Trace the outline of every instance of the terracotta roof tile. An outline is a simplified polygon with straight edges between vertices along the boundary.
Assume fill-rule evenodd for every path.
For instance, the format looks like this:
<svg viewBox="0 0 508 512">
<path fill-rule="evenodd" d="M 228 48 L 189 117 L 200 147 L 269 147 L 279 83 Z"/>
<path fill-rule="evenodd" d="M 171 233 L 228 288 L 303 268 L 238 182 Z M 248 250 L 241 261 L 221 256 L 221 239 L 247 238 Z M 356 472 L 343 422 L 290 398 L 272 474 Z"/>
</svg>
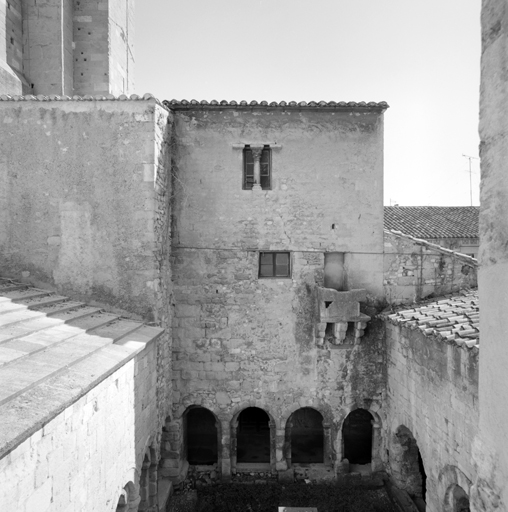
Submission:
<svg viewBox="0 0 508 512">
<path fill-rule="evenodd" d="M 464 291 L 433 302 L 407 309 L 402 309 L 392 314 L 386 315 L 387 320 L 392 323 L 419 328 L 426 336 L 436 336 L 449 342 L 453 342 L 460 346 L 473 347 L 479 347 L 479 340 L 480 336 L 478 319 L 479 315 L 479 301 L 477 291 Z"/>
<path fill-rule="evenodd" d="M 384 206 L 384 223 L 385 229 L 399 231 L 407 235 L 428 239 L 439 238 L 478 238 L 478 229 L 479 207 L 447 207 L 425 206 Z"/>
<path fill-rule="evenodd" d="M 200 101 L 194 100 L 166 100 L 162 103 L 168 108 L 174 110 L 179 110 L 210 109 L 247 107 L 259 109 L 275 108 L 294 109 L 299 110 L 303 109 L 310 110 L 341 110 L 345 111 L 358 110 L 383 112 L 390 106 L 385 102 L 340 102 L 312 101 L 308 102 L 284 101 L 279 102 L 255 101 L 255 100 L 248 102 L 244 100 L 238 102 L 222 100 L 223 101 L 212 100 L 209 102 L 205 100 Z"/>
</svg>

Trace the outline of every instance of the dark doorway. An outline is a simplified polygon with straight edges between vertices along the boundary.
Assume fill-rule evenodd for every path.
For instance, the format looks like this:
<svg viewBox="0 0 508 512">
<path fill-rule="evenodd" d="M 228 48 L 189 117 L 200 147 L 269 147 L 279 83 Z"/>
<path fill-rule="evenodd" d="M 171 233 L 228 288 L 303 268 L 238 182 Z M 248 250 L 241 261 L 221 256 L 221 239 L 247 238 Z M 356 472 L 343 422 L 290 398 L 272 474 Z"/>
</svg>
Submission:
<svg viewBox="0 0 508 512">
<path fill-rule="evenodd" d="M 191 409 L 187 412 L 186 421 L 187 426 L 186 430 L 187 434 L 187 459 L 190 465 L 211 465 L 216 463 L 218 459 L 217 440 L 217 429 L 215 416 L 208 410 L 202 407 L 196 407 Z"/>
<path fill-rule="evenodd" d="M 349 414 L 344 421 L 342 430 L 344 451 L 344 458 L 348 460 L 351 464 L 367 464 L 371 462 L 372 458 L 372 427 L 373 417 L 366 409 L 356 409 Z"/>
<path fill-rule="evenodd" d="M 455 485 L 452 492 L 453 506 L 453 512 L 470 512 L 469 498 L 467 494 L 461 486 Z"/>
<path fill-rule="evenodd" d="M 241 412 L 238 418 L 237 445 L 237 463 L 263 463 L 270 462 L 270 434 L 269 417 L 267 413 L 260 408 L 250 407 Z"/>
<path fill-rule="evenodd" d="M 324 453 L 323 416 L 317 411 L 311 408 L 305 407 L 294 412 L 289 419 L 291 426 L 291 461 L 294 463 L 324 463 Z"/>
</svg>

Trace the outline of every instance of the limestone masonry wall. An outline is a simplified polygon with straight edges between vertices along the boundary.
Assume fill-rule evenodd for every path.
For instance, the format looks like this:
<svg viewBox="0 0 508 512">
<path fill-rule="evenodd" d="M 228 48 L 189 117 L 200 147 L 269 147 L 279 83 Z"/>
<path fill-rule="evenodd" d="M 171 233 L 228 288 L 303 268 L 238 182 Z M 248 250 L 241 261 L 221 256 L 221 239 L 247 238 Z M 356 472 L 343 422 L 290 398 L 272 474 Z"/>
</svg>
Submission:
<svg viewBox="0 0 508 512">
<path fill-rule="evenodd" d="M 410 489 L 414 476 L 407 474 L 408 467 L 404 460 L 404 450 L 400 451 L 399 427 L 406 427 L 415 439 L 421 455 L 426 476 L 426 511 L 439 512 L 444 510 L 445 495 L 451 485 L 459 483 L 468 493 L 475 474 L 472 463 L 470 449 L 478 429 L 479 410 L 478 405 L 478 374 L 479 354 L 477 349 L 462 348 L 425 335 L 418 330 L 386 322 L 386 335 L 388 366 L 387 396 L 389 424 L 386 433 L 389 452 L 388 470 L 400 487 Z"/>
<path fill-rule="evenodd" d="M 145 495 L 139 484 L 145 458 L 148 454 L 149 465 L 156 470 L 159 436 L 157 430 L 157 420 L 155 384 L 156 352 L 153 343 L 30 437 L 0 461 L 0 509 L 27 512 L 35 510 L 46 510 L 68 512 L 80 510 L 94 512 L 115 511 L 121 492 L 126 493 L 131 506 L 128 510 L 137 510 L 137 505 Z"/>
<path fill-rule="evenodd" d="M 155 141 L 155 111 L 161 124 L 168 113 L 153 100 L 139 101 L 122 101 L 69 102 L 64 101 L 0 102 L 0 217 L 0 266 L 5 275 L 41 285 L 45 283 L 73 296 L 105 304 L 152 320 L 155 316 L 155 300 L 158 290 L 160 247 L 168 236 L 162 234 L 156 241 L 154 223 L 166 213 L 160 209 L 155 213 L 159 199 L 155 190 L 165 186 L 154 182 L 162 173 L 159 159 L 161 140 Z"/>
<path fill-rule="evenodd" d="M 167 475 L 177 478 L 185 471 L 184 415 L 189 406 L 203 405 L 218 417 L 221 433 L 219 469 L 226 479 L 234 469 L 236 455 L 231 433 L 239 411 L 252 405 L 263 409 L 270 415 L 272 428 L 271 470 L 286 470 L 288 466 L 284 449 L 286 420 L 299 407 L 314 407 L 323 415 L 331 449 L 329 462 L 338 465 L 342 458 L 341 425 L 348 412 L 359 407 L 371 410 L 377 420 L 384 415 L 380 408 L 385 381 L 382 325 L 373 321 L 360 344 L 341 347 L 316 347 L 317 287 L 323 285 L 324 252 L 344 251 L 348 288 L 367 288 L 372 300 L 382 294 L 382 116 L 373 113 L 285 112 L 278 110 L 256 111 L 240 110 L 175 112 L 173 268 L 174 289 L 173 358 L 174 409 L 170 435 L 172 451 L 165 462 Z M 242 144 L 270 144 L 272 148 L 272 190 L 242 190 Z M 291 251 L 291 272 L 290 278 L 258 279 L 259 250 Z M 376 452 L 376 464 L 381 464 Z"/>
<path fill-rule="evenodd" d="M 429 245 L 417 243 L 409 237 L 399 236 L 385 230 L 384 245 L 384 285 L 387 302 L 393 304 L 418 301 L 426 297 L 438 297 L 452 292 L 477 286 L 477 261 L 448 252 L 436 250 Z"/>
</svg>

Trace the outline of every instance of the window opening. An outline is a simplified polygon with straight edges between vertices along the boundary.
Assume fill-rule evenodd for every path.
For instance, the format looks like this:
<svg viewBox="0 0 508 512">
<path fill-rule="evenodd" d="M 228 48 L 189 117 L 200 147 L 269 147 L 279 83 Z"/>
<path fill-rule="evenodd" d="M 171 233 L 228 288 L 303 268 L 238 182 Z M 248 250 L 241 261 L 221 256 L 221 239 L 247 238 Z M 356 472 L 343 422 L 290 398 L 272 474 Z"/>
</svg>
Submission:
<svg viewBox="0 0 508 512">
<path fill-rule="evenodd" d="M 322 415 L 317 411 L 311 408 L 306 407 L 298 410 L 293 413 L 290 418 L 291 426 L 291 461 L 295 463 L 324 463 L 324 442 L 323 419 Z"/>
<path fill-rule="evenodd" d="M 187 459 L 190 465 L 211 465 L 216 463 L 218 459 L 217 433 L 216 420 L 212 412 L 202 407 L 197 407 L 189 410 L 187 414 Z"/>
<path fill-rule="evenodd" d="M 259 260 L 259 277 L 291 277 L 290 268 L 290 252 L 261 252 Z"/>
<path fill-rule="evenodd" d="M 245 145 L 243 151 L 243 190 L 252 190 L 255 185 L 260 185 L 261 189 L 266 190 L 271 190 L 271 149 L 269 145 L 264 145 L 262 148 L 258 147 L 253 148 L 249 145 Z"/>
<path fill-rule="evenodd" d="M 260 408 L 250 407 L 241 412 L 238 419 L 237 446 L 237 463 L 263 463 L 270 462 L 270 434 L 269 417 L 267 413 Z"/>
<path fill-rule="evenodd" d="M 356 409 L 349 414 L 345 420 L 342 428 L 344 448 L 344 457 L 352 464 L 360 464 L 358 465 L 370 464 L 372 460 L 372 427 L 373 417 L 366 409 Z"/>
</svg>

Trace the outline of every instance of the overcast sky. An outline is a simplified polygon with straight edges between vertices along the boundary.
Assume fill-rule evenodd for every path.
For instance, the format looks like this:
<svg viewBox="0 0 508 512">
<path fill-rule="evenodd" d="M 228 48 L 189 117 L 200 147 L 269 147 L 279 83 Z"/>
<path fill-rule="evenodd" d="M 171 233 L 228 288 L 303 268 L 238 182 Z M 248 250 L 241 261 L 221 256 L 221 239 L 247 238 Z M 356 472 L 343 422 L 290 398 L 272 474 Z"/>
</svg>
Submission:
<svg viewBox="0 0 508 512">
<path fill-rule="evenodd" d="M 478 118 L 480 51 L 480 0 L 136 0 L 136 93 L 151 92 L 160 99 L 303 101 L 387 101 L 390 107 L 385 114 L 384 196 L 386 205 L 470 205 L 469 162 L 462 154 L 478 157 Z M 473 205 L 479 205 L 479 160 L 472 160 Z"/>
</svg>

